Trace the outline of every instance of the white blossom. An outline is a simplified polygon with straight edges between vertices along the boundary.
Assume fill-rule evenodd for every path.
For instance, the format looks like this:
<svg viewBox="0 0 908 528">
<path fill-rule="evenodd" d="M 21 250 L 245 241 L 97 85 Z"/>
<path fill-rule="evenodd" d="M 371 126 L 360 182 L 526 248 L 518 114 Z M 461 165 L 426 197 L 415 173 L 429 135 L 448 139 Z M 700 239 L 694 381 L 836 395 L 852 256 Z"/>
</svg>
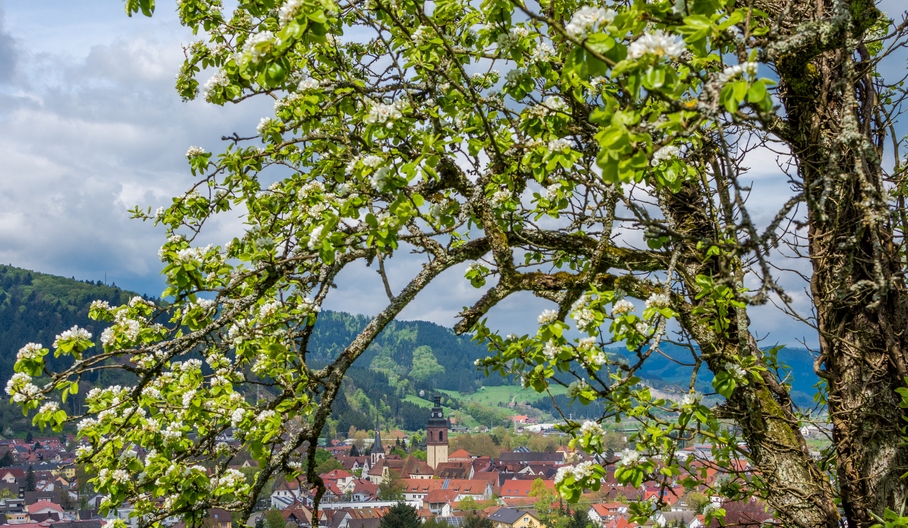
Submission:
<svg viewBox="0 0 908 528">
<path fill-rule="evenodd" d="M 626 299 L 622 299 L 615 302 L 612 309 L 611 314 L 613 316 L 622 315 L 631 312 L 635 310 L 635 305 Z"/>
<path fill-rule="evenodd" d="M 630 449 L 624 449 L 619 455 L 619 459 L 616 465 L 623 466 L 634 466 L 639 462 L 640 458 L 640 453 L 634 450 Z"/>
<path fill-rule="evenodd" d="M 129 475 L 126 471 L 121 469 L 117 469 L 112 472 L 112 480 L 116 483 L 121 484 L 125 484 L 130 481 Z"/>
<path fill-rule="evenodd" d="M 531 60 L 534 62 L 549 62 L 555 55 L 555 49 L 549 44 L 545 42 L 539 42 L 531 53 Z"/>
<path fill-rule="evenodd" d="M 683 407 L 688 407 L 696 404 L 702 399 L 702 395 L 698 393 L 694 392 L 686 394 L 678 400 L 678 406 Z"/>
<path fill-rule="evenodd" d="M 299 82 L 297 89 L 300 92 L 304 92 L 316 89 L 320 86 L 318 81 L 314 79 L 310 78 L 306 78 Z"/>
<path fill-rule="evenodd" d="M 93 300 L 90 306 L 90 309 L 101 310 L 110 310 L 111 308 L 110 304 L 105 300 Z"/>
<path fill-rule="evenodd" d="M 54 412 L 59 410 L 59 402 L 47 402 L 40 407 L 38 411 L 39 413 Z"/>
<path fill-rule="evenodd" d="M 661 163 L 679 157 L 681 152 L 677 146 L 670 145 L 666 145 L 654 152 L 651 162 L 651 166 L 657 166 Z"/>
<path fill-rule="evenodd" d="M 186 157 L 190 159 L 204 154 L 207 152 L 203 148 L 196 146 L 190 146 L 186 153 Z"/>
<path fill-rule="evenodd" d="M 733 378 L 737 381 L 743 384 L 747 384 L 747 372 L 739 364 L 729 362 L 724 364 L 724 368 L 729 374 Z"/>
<path fill-rule="evenodd" d="M 388 104 L 376 103 L 370 108 L 369 112 L 364 120 L 365 123 L 370 124 L 386 124 L 390 125 L 392 121 L 399 119 L 402 115 L 400 109 L 394 104 Z"/>
<path fill-rule="evenodd" d="M 230 82 L 226 75 L 223 72 L 219 71 L 206 81 L 203 88 L 203 94 L 206 100 L 210 100 L 211 93 L 217 89 L 228 86 Z"/>
<path fill-rule="evenodd" d="M 182 395 L 182 405 L 185 407 L 189 407 L 196 394 L 196 390 L 189 390 Z"/>
<path fill-rule="evenodd" d="M 310 250 L 314 250 L 320 245 L 323 229 L 324 231 L 324 225 L 318 225 L 311 231 L 309 240 L 307 246 Z"/>
<path fill-rule="evenodd" d="M 501 188 L 495 192 L 492 196 L 491 201 L 493 205 L 499 207 L 505 204 L 511 197 L 511 192 L 506 188 Z"/>
<path fill-rule="evenodd" d="M 538 316 L 537 320 L 539 325 L 547 324 L 553 322 L 557 319 L 557 312 L 554 310 L 546 309 Z"/>
<path fill-rule="evenodd" d="M 639 59 L 646 55 L 650 55 L 659 58 L 677 59 L 684 50 L 684 44 L 676 36 L 664 33 L 661 29 L 651 33 L 646 33 L 628 46 L 628 55 L 630 59 L 635 60 Z"/>
<path fill-rule="evenodd" d="M 41 358 L 42 345 L 35 343 L 29 343 L 24 346 L 20 348 L 17 354 L 17 360 L 33 360 Z"/>
<path fill-rule="evenodd" d="M 426 42 L 432 36 L 432 32 L 431 28 L 426 26 L 420 25 L 411 35 L 414 42 L 418 44 L 422 44 Z"/>
<path fill-rule="evenodd" d="M 649 308 L 651 307 L 656 308 L 666 308 L 670 306 L 670 297 L 666 294 L 659 294 L 653 293 L 646 301 L 646 307 Z"/>
<path fill-rule="evenodd" d="M 246 411 L 241 408 L 236 408 L 231 415 L 231 426 L 235 428 L 241 424 L 245 418 Z"/>
<path fill-rule="evenodd" d="M 617 14 L 614 10 L 602 8 L 598 8 L 586 6 L 581 8 L 573 14 L 570 23 L 564 28 L 570 36 L 576 39 L 582 39 L 612 22 Z"/>
<path fill-rule="evenodd" d="M 260 122 L 257 126 L 257 131 L 259 135 L 264 135 L 268 128 L 272 125 L 273 119 L 269 117 L 262 117 Z"/>
<path fill-rule="evenodd" d="M 67 330 L 56 336 L 56 339 L 53 344 L 55 348 L 59 347 L 63 342 L 71 340 L 90 340 L 92 336 L 88 331 L 77 326 L 73 326 L 71 329 Z"/>
<path fill-rule="evenodd" d="M 249 36 L 244 45 L 243 50 L 244 53 L 249 53 L 251 59 L 253 63 L 257 63 L 265 56 L 268 46 L 258 46 L 259 44 L 272 42 L 274 39 L 274 35 L 271 31 L 265 30 Z"/>
<path fill-rule="evenodd" d="M 566 113 L 569 111 L 569 107 L 565 101 L 559 97 L 555 96 L 548 96 L 542 101 L 541 105 L 550 112 L 557 112 Z"/>
<path fill-rule="evenodd" d="M 588 420 L 583 422 L 580 429 L 581 434 L 585 435 L 589 435 L 595 437 L 600 437 L 605 433 L 602 427 L 598 422 Z"/>
<path fill-rule="evenodd" d="M 554 361 L 561 351 L 560 347 L 554 340 L 550 340 L 546 342 L 544 348 L 543 353 L 545 357 L 548 361 Z"/>
<path fill-rule="evenodd" d="M 569 385 L 567 389 L 567 396 L 572 399 L 579 397 L 581 393 L 589 389 L 589 385 L 586 381 L 582 380 L 576 380 Z"/>
<path fill-rule="evenodd" d="M 300 11 L 304 3 L 303 0 L 287 0 L 281 7 L 278 13 L 281 25 L 285 25 L 297 18 L 300 14 Z"/>
<path fill-rule="evenodd" d="M 256 416 L 255 421 L 259 423 L 263 423 L 271 418 L 275 415 L 275 411 L 271 410 L 264 410 Z"/>
<path fill-rule="evenodd" d="M 758 67 L 758 63 L 754 62 L 744 62 L 746 63 L 726 67 L 718 76 L 719 82 L 723 84 L 745 73 L 748 75 L 752 76 L 756 75 Z"/>
<path fill-rule="evenodd" d="M 572 145 L 569 139 L 563 138 L 559 138 L 549 142 L 547 146 L 549 151 L 554 152 L 561 152 L 566 150 L 570 150 Z"/>
<path fill-rule="evenodd" d="M 259 312 L 259 317 L 266 318 L 272 316 L 280 308 L 280 304 L 278 301 L 274 301 L 265 304 L 260 307 Z"/>
</svg>

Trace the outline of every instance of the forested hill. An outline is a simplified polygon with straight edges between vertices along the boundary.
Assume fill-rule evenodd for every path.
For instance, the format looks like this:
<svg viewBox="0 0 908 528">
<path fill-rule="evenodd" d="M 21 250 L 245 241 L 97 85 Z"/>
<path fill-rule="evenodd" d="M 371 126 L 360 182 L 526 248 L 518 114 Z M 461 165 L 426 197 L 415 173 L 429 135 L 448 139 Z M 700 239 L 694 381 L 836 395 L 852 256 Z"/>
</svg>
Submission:
<svg viewBox="0 0 908 528">
<path fill-rule="evenodd" d="M 477 423 L 506 422 L 506 411 L 501 403 L 481 402 L 480 391 L 498 385 L 510 385 L 511 381 L 494 375 L 488 378 L 474 367 L 474 360 L 487 354 L 486 347 L 437 324 L 421 321 L 392 321 L 350 370 L 342 394 L 333 407 L 338 430 L 344 432 L 351 426 L 361 429 L 372 427 L 375 416 L 382 416 L 383 422 L 410 429 L 423 428 L 429 395 L 444 390 L 448 409 L 470 416 Z M 0 266 L 0 385 L 9 379 L 18 349 L 29 342 L 37 342 L 49 347 L 57 334 L 75 325 L 88 329 L 97 340 L 105 325 L 87 319 L 90 302 L 99 298 L 115 305 L 124 303 L 137 294 L 97 282 L 79 281 L 7 266 Z M 308 361 L 315 366 L 329 362 L 341 352 L 369 322 L 369 317 L 338 312 L 322 311 L 309 343 Z M 689 365 L 689 351 L 664 344 L 665 356 L 654 354 L 639 373 L 649 385 L 676 393 L 689 384 L 691 369 Z M 801 349 L 779 351 L 780 363 L 788 363 L 795 402 L 804 405 L 810 404 L 816 378 L 813 374 L 811 354 Z M 0 404 L 0 423 L 21 432 L 29 427 L 18 410 L 3 400 Z M 575 416 L 595 416 L 602 410 L 594 406 L 571 405 L 566 395 L 555 395 L 555 403 Z M 103 378 L 83 380 L 87 384 L 121 383 L 116 371 L 107 371 Z M 552 398 L 527 401 L 540 412 L 554 413 Z M 696 387 L 703 392 L 712 392 L 709 373 L 703 372 Z M 65 357 L 55 361 L 52 354 L 47 356 L 50 370 L 59 370 L 66 362 Z M 628 354 L 623 348 L 609 351 L 614 355 Z"/>
<path fill-rule="evenodd" d="M 383 372 L 393 379 L 400 378 L 409 379 L 415 389 L 443 389 L 471 392 L 480 386 L 480 381 L 485 385 L 499 385 L 503 383 L 500 379 L 488 380 L 474 367 L 474 360 L 486 355 L 486 348 L 472 341 L 469 336 L 458 336 L 450 329 L 430 322 L 420 321 L 391 321 L 357 362 L 357 366 Z M 336 357 L 371 320 L 366 316 L 326 311 L 320 315 L 308 347 L 310 361 L 327 362 Z"/>
<path fill-rule="evenodd" d="M 80 281 L 22 269 L 6 265 L 0 265 L 0 378 L 4 383 L 13 373 L 12 369 L 18 349 L 30 342 L 40 343 L 49 348 L 59 333 L 76 325 L 88 329 L 96 339 L 106 325 L 89 319 L 88 310 L 90 303 L 97 299 L 106 300 L 112 305 L 122 304 L 136 294 L 122 290 L 114 285 L 109 286 L 98 282 Z M 46 356 L 50 368 L 55 368 L 53 354 Z"/>
</svg>

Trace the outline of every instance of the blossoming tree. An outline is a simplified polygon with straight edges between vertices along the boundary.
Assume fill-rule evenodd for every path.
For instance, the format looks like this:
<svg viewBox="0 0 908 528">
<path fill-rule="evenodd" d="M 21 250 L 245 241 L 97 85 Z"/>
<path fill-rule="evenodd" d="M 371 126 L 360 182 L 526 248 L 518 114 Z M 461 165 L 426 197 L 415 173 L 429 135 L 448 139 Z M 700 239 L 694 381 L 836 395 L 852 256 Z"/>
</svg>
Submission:
<svg viewBox="0 0 908 528">
<path fill-rule="evenodd" d="M 787 526 L 864 526 L 908 499 L 900 398 L 908 363 L 906 294 L 903 279 L 902 169 L 883 170 L 882 155 L 904 94 L 875 73 L 876 64 L 905 41 L 905 24 L 892 24 L 869 0 L 784 2 L 772 0 L 541 1 L 249 0 L 227 14 L 218 0 L 179 0 L 179 16 L 204 39 L 190 45 L 176 84 L 180 95 L 221 105 L 259 96 L 274 99 L 274 113 L 261 120 L 253 137 L 232 136 L 221 154 L 190 147 L 186 157 L 197 182 L 166 209 L 136 215 L 165 226 L 169 238 L 162 248 L 170 325 L 160 324 L 155 307 L 138 299 L 124 306 L 92 305 L 91 316 L 111 323 L 99 351 L 79 328 L 61 335 L 50 349 L 34 343 L 23 348 L 7 392 L 42 424 L 56 427 L 73 420 L 86 444 L 77 456 L 96 473 L 95 487 L 107 493 L 102 510 L 129 501 L 145 525 L 179 514 L 195 525 L 212 506 L 249 514 L 272 475 L 320 483 L 312 467 L 300 466 L 305 453 L 311 456 L 345 372 L 388 322 L 445 270 L 461 269 L 478 292 L 476 302 L 461 313 L 457 328 L 485 339 L 494 354 L 478 363 L 488 371 L 516 377 L 540 392 L 567 379 L 573 399 L 605 403 L 602 420 L 567 424 L 579 448 L 601 455 L 604 421 L 620 417 L 643 422 L 614 473 L 621 483 L 698 483 L 699 471 L 677 452 L 677 439 L 707 439 L 719 464 L 739 456 L 749 459 L 754 472 L 728 480 L 716 492 L 731 497 L 760 495 Z M 770 300 L 786 303 L 772 259 L 781 240 L 808 256 L 814 267 L 811 283 L 822 353 L 817 364 L 835 433 L 833 447 L 821 461 L 811 455 L 798 428 L 806 416 L 793 404 L 771 353 L 762 352 L 748 329 L 747 307 Z M 307 343 L 320 308 L 341 271 L 362 261 L 378 268 L 389 302 L 331 364 L 314 369 L 306 360 Z M 691 347 L 693 370 L 709 369 L 724 404 L 710 409 L 695 392 L 666 401 L 639 384 L 635 374 L 666 338 L 667 321 L 674 320 Z M 758 226 L 748 212 L 741 160 L 752 144 L 777 142 L 792 152 L 794 193 L 780 200 L 775 220 Z M 484 315 L 504 299 L 521 291 L 552 301 L 533 335 L 503 337 L 484 326 Z M 133 371 L 135 385 L 92 390 L 82 414 L 70 415 L 54 402 L 77 390 L 79 377 L 107 367 Z M 201 246 L 195 242 L 205 223 L 218 214 L 245 214 L 247 230 L 221 245 Z M 558 472 L 557 489 L 568 499 L 599 485 L 603 464 L 589 462 Z M 422 257 L 423 267 L 395 292 L 385 265 L 403 251 Z M 262 470 L 250 482 L 228 467 L 240 449 L 249 452 Z M 43 357 L 51 351 L 74 358 L 71 369 L 44 376 Z M 602 348 L 620 341 L 631 353 L 631 363 L 613 361 Z M 126 0 L 127 13 L 152 13 L 153 0 Z M 638 504 L 634 514 L 645 519 L 653 505 Z M 218 442 L 229 431 L 238 443 Z M 271 396 L 254 397 L 256 385 Z"/>
</svg>

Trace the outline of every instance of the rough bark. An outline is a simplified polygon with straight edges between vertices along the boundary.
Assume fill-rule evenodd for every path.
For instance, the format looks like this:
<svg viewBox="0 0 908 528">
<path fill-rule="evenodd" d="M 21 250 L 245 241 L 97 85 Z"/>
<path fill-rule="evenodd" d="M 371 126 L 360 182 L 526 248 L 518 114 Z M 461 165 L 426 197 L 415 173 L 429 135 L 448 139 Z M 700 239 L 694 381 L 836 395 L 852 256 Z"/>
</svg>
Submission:
<svg viewBox="0 0 908 528">
<path fill-rule="evenodd" d="M 723 414 L 733 419 L 742 429 L 752 463 L 756 466 L 765 485 L 761 492 L 785 526 L 814 527 L 839 527 L 840 516 L 833 500 L 835 494 L 827 475 L 817 467 L 806 446 L 788 396 L 768 371 L 761 380 L 753 380 L 746 385 L 739 385 L 726 403 Z M 682 256 L 678 272 L 687 277 L 683 282 L 690 305 L 685 305 L 678 317 L 682 325 L 700 345 L 705 361 L 712 372 L 725 371 L 725 364 L 738 357 L 751 356 L 762 359 L 762 353 L 747 327 L 746 308 L 730 311 L 728 331 L 718 332 L 709 324 L 710 320 L 697 315 L 698 310 L 709 310 L 707 298 L 695 299 L 700 292 L 694 279 L 698 274 L 718 278 L 736 276 L 734 268 L 741 265 L 735 256 L 724 259 L 707 259 L 697 247 L 697 241 L 717 239 L 719 223 L 706 212 L 710 210 L 706 192 L 697 184 L 689 183 L 678 193 L 662 196 L 663 207 L 673 227 L 685 236 L 678 251 Z"/>
<path fill-rule="evenodd" d="M 816 306 L 821 355 L 818 373 L 827 380 L 829 409 L 837 455 L 837 475 L 844 514 L 849 526 L 868 526 L 874 523 L 871 512 L 882 514 L 886 506 L 898 512 L 908 498 L 908 481 L 900 477 L 908 470 L 908 448 L 903 440 L 904 415 L 895 389 L 904 386 L 908 356 L 908 299 L 885 196 L 879 146 L 874 144 L 876 133 L 873 122 L 876 97 L 870 78 L 862 70 L 860 45 L 851 45 L 866 29 L 876 10 L 871 2 L 854 0 L 848 3 L 816 0 L 812 11 L 830 35 L 827 45 L 781 55 L 777 61 L 781 80 L 781 93 L 787 116 L 786 138 L 797 158 L 808 209 L 809 247 L 813 270 L 810 289 Z"/>
</svg>

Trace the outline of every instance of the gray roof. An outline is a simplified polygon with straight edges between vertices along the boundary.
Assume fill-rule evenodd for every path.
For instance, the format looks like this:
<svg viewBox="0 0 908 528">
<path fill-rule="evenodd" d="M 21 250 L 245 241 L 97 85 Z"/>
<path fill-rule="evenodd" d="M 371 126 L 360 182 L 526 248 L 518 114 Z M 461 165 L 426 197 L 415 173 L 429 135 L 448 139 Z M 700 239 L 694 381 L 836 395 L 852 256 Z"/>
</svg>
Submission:
<svg viewBox="0 0 908 528">
<path fill-rule="evenodd" d="M 533 514 L 527 511 L 509 508 L 500 508 L 488 517 L 492 522 L 502 522 L 508 524 L 512 524 L 526 514 L 529 514 L 535 518 Z"/>
</svg>

